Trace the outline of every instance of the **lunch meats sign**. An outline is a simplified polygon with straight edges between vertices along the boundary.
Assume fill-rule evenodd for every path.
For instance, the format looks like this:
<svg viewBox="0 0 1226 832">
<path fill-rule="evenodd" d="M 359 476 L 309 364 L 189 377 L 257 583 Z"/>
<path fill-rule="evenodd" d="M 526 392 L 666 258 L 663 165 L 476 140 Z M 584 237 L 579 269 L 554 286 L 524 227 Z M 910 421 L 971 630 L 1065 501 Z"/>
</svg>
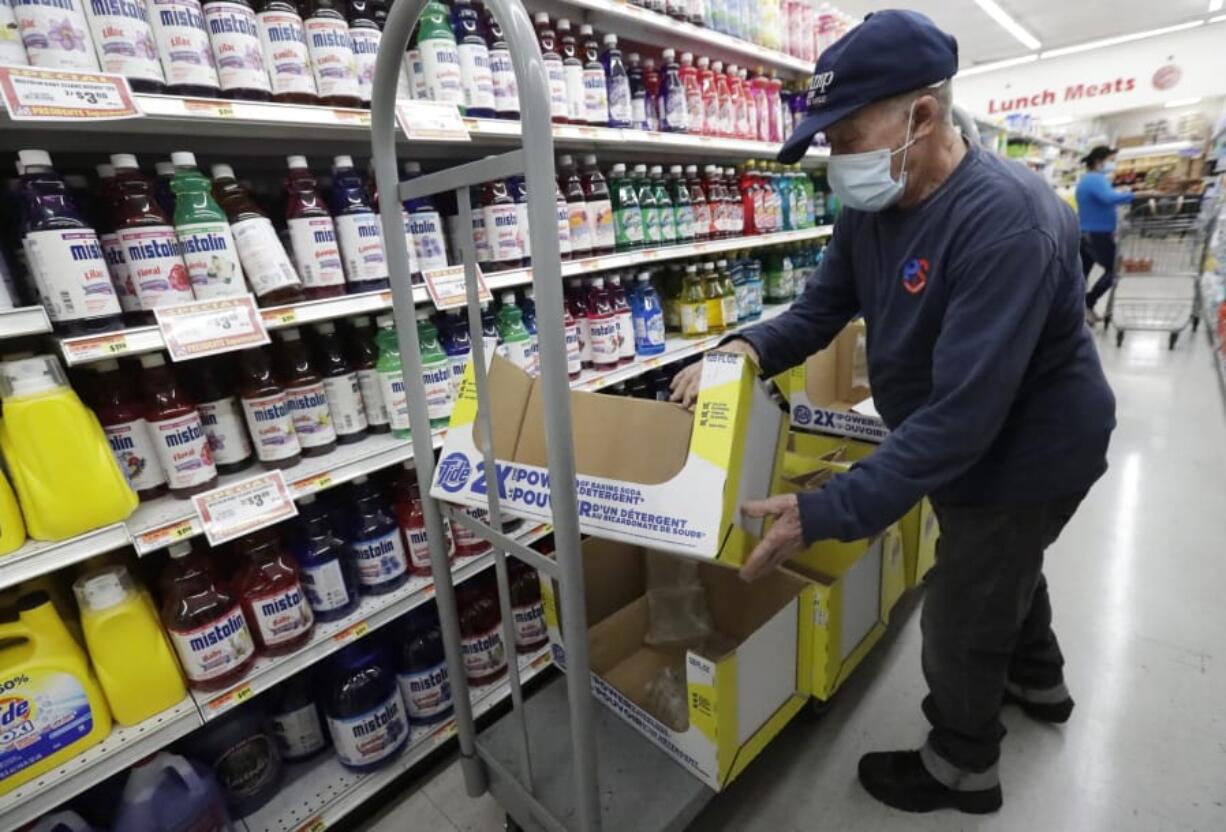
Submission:
<svg viewBox="0 0 1226 832">
<path fill-rule="evenodd" d="M 1222 94 L 1221 78 L 1226 74 L 1226 22 L 1154 38 L 1020 65 L 955 80 L 955 99 L 974 114 L 996 119 L 1017 112 L 1043 117 L 1068 116 L 1079 118 L 1111 112 L 1159 105 L 1175 99 Z"/>
</svg>

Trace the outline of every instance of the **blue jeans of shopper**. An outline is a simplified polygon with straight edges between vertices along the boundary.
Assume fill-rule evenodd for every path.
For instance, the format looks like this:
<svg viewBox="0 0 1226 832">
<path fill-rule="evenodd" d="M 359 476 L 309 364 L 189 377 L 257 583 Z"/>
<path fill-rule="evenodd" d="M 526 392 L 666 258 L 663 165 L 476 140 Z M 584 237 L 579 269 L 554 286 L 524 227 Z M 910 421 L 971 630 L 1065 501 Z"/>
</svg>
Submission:
<svg viewBox="0 0 1226 832">
<path fill-rule="evenodd" d="M 1104 272 L 1086 294 L 1086 307 L 1091 310 L 1103 295 L 1110 290 L 1116 279 L 1116 246 L 1114 232 L 1082 232 L 1080 250 L 1084 276 L 1087 281 L 1095 263 L 1102 267 Z"/>
</svg>

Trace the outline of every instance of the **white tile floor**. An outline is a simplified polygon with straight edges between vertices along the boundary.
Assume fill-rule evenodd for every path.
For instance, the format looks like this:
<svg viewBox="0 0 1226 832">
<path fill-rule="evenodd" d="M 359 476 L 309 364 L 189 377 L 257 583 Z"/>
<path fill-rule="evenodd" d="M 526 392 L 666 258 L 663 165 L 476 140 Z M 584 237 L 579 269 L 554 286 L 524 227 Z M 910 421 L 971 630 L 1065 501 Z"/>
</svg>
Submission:
<svg viewBox="0 0 1226 832">
<path fill-rule="evenodd" d="M 898 608 L 891 633 L 845 687 L 824 719 L 799 717 L 695 823 L 693 829 L 784 832 L 819 829 L 870 832 L 933 830 L 1160 832 L 1226 830 L 1226 555 L 1220 530 L 1226 514 L 1226 411 L 1202 332 L 1168 353 L 1164 335 L 1131 334 L 1121 349 L 1100 338 L 1104 362 L 1118 398 L 1119 425 L 1111 447 L 1111 468 L 1050 552 L 1047 568 L 1070 686 L 1079 705 L 1064 729 L 1037 724 L 1009 708 L 1002 766 L 1006 805 L 998 815 L 978 819 L 947 812 L 915 817 L 876 804 L 855 782 L 856 761 L 865 751 L 918 746 L 927 727 L 917 708 L 924 689 L 919 666 L 918 598 L 909 598 Z M 457 767 L 452 765 L 368 827 L 373 832 L 404 830 L 491 832 L 502 829 L 502 813 L 492 799 L 468 800 Z"/>
</svg>

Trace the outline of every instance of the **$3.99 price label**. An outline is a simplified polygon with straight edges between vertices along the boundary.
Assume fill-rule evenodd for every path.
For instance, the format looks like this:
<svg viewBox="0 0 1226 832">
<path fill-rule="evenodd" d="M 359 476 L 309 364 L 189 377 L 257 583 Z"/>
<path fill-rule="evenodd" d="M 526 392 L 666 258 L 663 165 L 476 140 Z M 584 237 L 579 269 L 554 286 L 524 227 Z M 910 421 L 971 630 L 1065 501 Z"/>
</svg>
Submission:
<svg viewBox="0 0 1226 832">
<path fill-rule="evenodd" d="M 112 120 L 143 116 L 133 97 L 126 79 L 122 75 L 12 66 L 0 68 L 0 96 L 12 120 L 47 121 Z"/>
<path fill-rule="evenodd" d="M 261 315 L 251 294 L 156 308 L 154 312 L 165 345 L 173 361 L 181 361 L 266 344 L 270 341 Z"/>
<path fill-rule="evenodd" d="M 252 477 L 192 497 L 193 504 L 210 545 L 215 547 L 225 542 L 297 515 L 297 508 L 281 471 L 277 470 Z"/>
</svg>

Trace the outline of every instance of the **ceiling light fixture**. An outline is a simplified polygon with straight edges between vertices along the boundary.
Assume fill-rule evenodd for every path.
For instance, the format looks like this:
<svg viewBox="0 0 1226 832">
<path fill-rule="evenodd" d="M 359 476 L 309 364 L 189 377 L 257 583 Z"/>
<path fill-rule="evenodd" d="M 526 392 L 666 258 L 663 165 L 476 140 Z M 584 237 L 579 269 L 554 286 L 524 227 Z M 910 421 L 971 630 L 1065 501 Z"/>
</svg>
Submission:
<svg viewBox="0 0 1226 832">
<path fill-rule="evenodd" d="M 1097 49 L 1154 37 L 1175 32 L 1194 28 L 1205 25 L 1206 20 L 1197 20 L 1176 25 L 1087 42 L 1071 46 L 1054 49 L 1042 52 L 1040 57 L 1045 59 Z"/>
<path fill-rule="evenodd" d="M 1200 103 L 1202 99 L 1200 96 L 1173 100 L 1164 103 L 1164 108 L 1168 109 L 1172 109 L 1190 106 Z"/>
<path fill-rule="evenodd" d="M 1038 53 L 1033 53 L 1028 55 L 973 66 L 964 70 L 960 70 L 957 74 L 957 78 L 962 78 L 1009 67 L 1033 62 L 1039 59 Z"/>
<path fill-rule="evenodd" d="M 976 4 L 988 15 L 1017 40 L 1030 49 L 1036 50 L 1041 48 L 1041 42 L 1002 8 L 993 0 L 975 0 Z"/>
</svg>

